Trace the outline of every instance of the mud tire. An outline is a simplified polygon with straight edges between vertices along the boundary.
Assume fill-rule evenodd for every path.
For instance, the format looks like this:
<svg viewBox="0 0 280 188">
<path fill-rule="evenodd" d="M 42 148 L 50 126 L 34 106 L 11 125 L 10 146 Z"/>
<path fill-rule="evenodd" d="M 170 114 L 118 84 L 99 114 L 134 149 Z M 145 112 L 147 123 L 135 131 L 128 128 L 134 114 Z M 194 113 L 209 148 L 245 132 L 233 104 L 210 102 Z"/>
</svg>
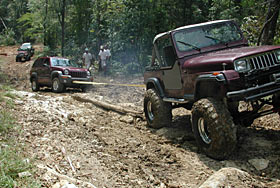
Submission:
<svg viewBox="0 0 280 188">
<path fill-rule="evenodd" d="M 233 121 L 230 113 L 222 101 L 219 101 L 213 98 L 205 98 L 207 99 L 202 99 L 194 103 L 192 110 L 192 126 L 195 138 L 197 143 L 199 147 L 206 155 L 210 157 L 218 160 L 222 160 L 230 156 L 234 150 L 236 146 L 237 141 L 236 134 L 236 127 Z"/>
<path fill-rule="evenodd" d="M 172 108 L 171 103 L 168 103 L 164 102 L 154 89 L 148 89 L 145 94 L 144 101 L 144 109 L 145 115 L 148 125 L 149 126 L 153 128 L 159 128 L 163 127 L 168 126 L 171 124 L 172 120 Z"/>
<path fill-rule="evenodd" d="M 40 90 L 40 87 L 36 78 L 32 78 L 31 83 L 31 87 L 32 91 L 36 92 Z"/>
<path fill-rule="evenodd" d="M 60 93 L 64 91 L 65 90 L 65 86 L 61 83 L 60 82 L 58 77 L 55 77 L 52 81 L 52 91 L 56 93 Z"/>
</svg>

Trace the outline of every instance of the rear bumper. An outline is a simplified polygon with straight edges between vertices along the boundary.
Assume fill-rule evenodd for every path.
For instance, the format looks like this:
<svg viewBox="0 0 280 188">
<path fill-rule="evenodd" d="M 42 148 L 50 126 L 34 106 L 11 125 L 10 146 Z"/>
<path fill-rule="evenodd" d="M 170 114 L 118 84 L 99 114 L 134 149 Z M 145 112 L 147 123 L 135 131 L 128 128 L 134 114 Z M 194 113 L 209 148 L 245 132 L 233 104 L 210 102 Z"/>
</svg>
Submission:
<svg viewBox="0 0 280 188">
<path fill-rule="evenodd" d="M 227 92 L 226 95 L 229 98 L 235 100 L 253 101 L 267 96 L 280 92 L 280 73 L 273 75 L 274 79 L 274 81 L 267 83 L 263 85 L 258 86 L 245 89 L 236 91 Z"/>
</svg>

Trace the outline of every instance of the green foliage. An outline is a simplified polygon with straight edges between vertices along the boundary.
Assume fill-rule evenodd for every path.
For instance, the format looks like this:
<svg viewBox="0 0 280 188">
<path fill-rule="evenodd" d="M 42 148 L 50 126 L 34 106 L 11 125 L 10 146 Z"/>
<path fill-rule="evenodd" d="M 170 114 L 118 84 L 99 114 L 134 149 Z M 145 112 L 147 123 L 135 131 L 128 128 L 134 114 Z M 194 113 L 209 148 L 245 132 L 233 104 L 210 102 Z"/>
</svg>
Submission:
<svg viewBox="0 0 280 188">
<path fill-rule="evenodd" d="M 4 30 L 0 35 L 0 44 L 3 45 L 14 45 L 16 43 L 15 38 L 15 32 L 10 28 L 8 28 Z"/>
<path fill-rule="evenodd" d="M 259 21 L 258 21 L 256 16 L 249 16 L 244 18 L 243 23 L 241 26 L 241 29 L 245 37 L 247 38 L 250 45 L 256 45 L 257 43 L 258 38 L 260 33 L 259 33 L 261 29 L 262 26 L 261 26 Z"/>
<path fill-rule="evenodd" d="M 12 128 L 16 125 L 14 125 L 14 120 L 12 116 L 11 117 L 10 112 L 8 112 L 4 110 L 5 111 L 1 111 L 0 114 L 0 132 L 2 133 L 6 133 Z"/>
<path fill-rule="evenodd" d="M 18 175 L 19 173 L 29 171 L 27 172 L 32 172 L 32 168 L 31 164 L 26 163 L 24 159 L 23 159 L 18 151 L 20 151 L 20 149 L 17 145 L 9 143 L 2 143 L 0 149 L 0 161 L 1 159 L 0 168 L 0 174 L 1 172 L 0 181 L 0 187 L 5 188 L 23 187 L 38 188 L 42 186 L 35 181 L 34 181 L 33 177 L 27 177 L 19 178 Z"/>
<path fill-rule="evenodd" d="M 22 29 L 24 31 L 22 34 L 22 38 L 24 39 L 28 39 L 28 41 L 33 41 L 42 42 L 43 34 L 43 27 L 41 22 L 40 16 L 38 12 L 36 13 L 27 13 L 22 16 L 17 20 L 19 24 L 19 26 L 18 27 Z"/>
<path fill-rule="evenodd" d="M 47 47 L 42 54 L 46 55 L 62 53 L 76 61 L 80 61 L 84 48 L 88 47 L 93 55 L 98 56 L 100 45 L 109 44 L 112 55 L 112 60 L 117 63 L 122 71 L 131 70 L 135 73 L 134 69 L 123 67 L 143 67 L 135 69 L 141 72 L 148 63 L 151 52 L 153 38 L 156 34 L 170 30 L 180 26 L 212 20 L 221 19 L 233 19 L 242 26 L 242 29 L 249 40 L 250 44 L 255 44 L 257 40 L 260 30 L 264 24 L 267 13 L 268 7 L 271 1 L 253 0 L 180 0 L 173 1 L 165 0 L 117 0 L 113 1 L 105 0 L 76 0 L 66 1 L 66 5 L 61 1 L 53 0 L 2 0 L 0 7 L 0 17 L 3 21 L 0 25 L 0 32 L 4 30 L 4 24 L 11 28 L 11 32 L 0 39 L 7 39 L 6 43 L 13 43 L 10 38 L 21 39 L 16 41 L 29 41 L 43 42 Z M 279 33 L 276 33 L 275 39 L 275 43 L 279 43 Z M 62 15 L 64 9 L 65 11 L 65 21 L 62 25 Z"/>
<path fill-rule="evenodd" d="M 13 99 L 15 99 L 15 95 L 11 93 L 11 87 L 7 85 L 0 85 L 0 101 L 1 105 L 0 110 L 0 134 L 1 138 L 0 151 L 0 162 L 1 160 L 0 167 L 0 187 L 6 188 L 23 187 L 38 188 L 42 186 L 39 183 L 35 181 L 33 176 L 19 178 L 18 174 L 22 172 L 28 172 L 32 173 L 33 170 L 32 163 L 28 163 L 24 160 L 23 155 L 20 151 L 22 151 L 22 146 L 17 145 L 14 141 L 11 132 L 15 132 L 17 127 L 15 118 L 11 110 L 13 107 Z"/>
</svg>

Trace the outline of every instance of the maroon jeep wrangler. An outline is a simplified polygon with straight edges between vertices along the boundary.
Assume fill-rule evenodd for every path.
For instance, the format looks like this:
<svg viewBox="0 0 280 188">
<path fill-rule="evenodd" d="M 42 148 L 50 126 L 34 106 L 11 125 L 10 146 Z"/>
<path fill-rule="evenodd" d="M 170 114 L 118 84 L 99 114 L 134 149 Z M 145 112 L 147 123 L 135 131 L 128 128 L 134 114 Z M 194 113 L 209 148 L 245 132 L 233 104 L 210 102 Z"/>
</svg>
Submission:
<svg viewBox="0 0 280 188">
<path fill-rule="evenodd" d="M 237 125 L 250 126 L 255 118 L 274 113 L 280 113 L 280 46 L 257 46 L 249 47 L 247 41 L 243 36 L 239 28 L 233 21 L 227 20 L 220 20 L 181 27 L 171 31 L 159 34 L 155 37 L 151 65 L 147 67 L 144 76 L 144 81 L 146 85 L 146 91 L 144 101 L 144 110 L 148 125 L 154 128 L 158 128 L 170 125 L 172 120 L 172 108 L 183 107 L 192 111 L 192 129 L 199 148 L 209 156 L 216 159 L 223 159 L 227 157 L 234 151 L 237 140 L 236 135 Z M 246 110 L 241 110 L 239 105 L 242 100 L 242 106 L 248 106 Z M 269 104 L 272 108 L 266 108 Z"/>
<path fill-rule="evenodd" d="M 30 77 L 31 87 L 33 91 L 38 91 L 42 87 L 51 87 L 53 91 L 57 93 L 62 92 L 68 87 L 73 88 L 79 88 L 84 91 L 91 86 L 90 82 L 92 82 L 93 78 L 90 72 L 86 68 L 81 68 L 76 64 L 68 59 L 60 57 L 39 57 L 34 63 L 31 69 L 30 73 Z M 86 84 L 78 84 L 73 82 L 75 81 L 81 81 Z"/>
</svg>

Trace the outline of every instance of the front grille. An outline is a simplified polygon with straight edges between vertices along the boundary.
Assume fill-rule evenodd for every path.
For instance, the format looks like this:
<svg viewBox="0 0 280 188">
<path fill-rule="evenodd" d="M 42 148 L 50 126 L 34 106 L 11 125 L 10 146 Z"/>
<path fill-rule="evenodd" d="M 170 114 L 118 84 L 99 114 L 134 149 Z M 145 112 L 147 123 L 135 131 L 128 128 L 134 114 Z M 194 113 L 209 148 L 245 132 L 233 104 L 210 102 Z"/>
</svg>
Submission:
<svg viewBox="0 0 280 188">
<path fill-rule="evenodd" d="M 276 54 L 274 52 L 270 52 L 257 56 L 251 57 L 249 60 L 249 62 L 253 70 L 265 69 L 276 66 L 280 64 L 280 62 L 277 61 Z"/>
<path fill-rule="evenodd" d="M 81 71 L 74 71 L 76 72 L 72 71 L 71 70 L 70 74 L 72 77 L 77 78 L 86 78 L 87 76 L 87 72 Z"/>
</svg>

